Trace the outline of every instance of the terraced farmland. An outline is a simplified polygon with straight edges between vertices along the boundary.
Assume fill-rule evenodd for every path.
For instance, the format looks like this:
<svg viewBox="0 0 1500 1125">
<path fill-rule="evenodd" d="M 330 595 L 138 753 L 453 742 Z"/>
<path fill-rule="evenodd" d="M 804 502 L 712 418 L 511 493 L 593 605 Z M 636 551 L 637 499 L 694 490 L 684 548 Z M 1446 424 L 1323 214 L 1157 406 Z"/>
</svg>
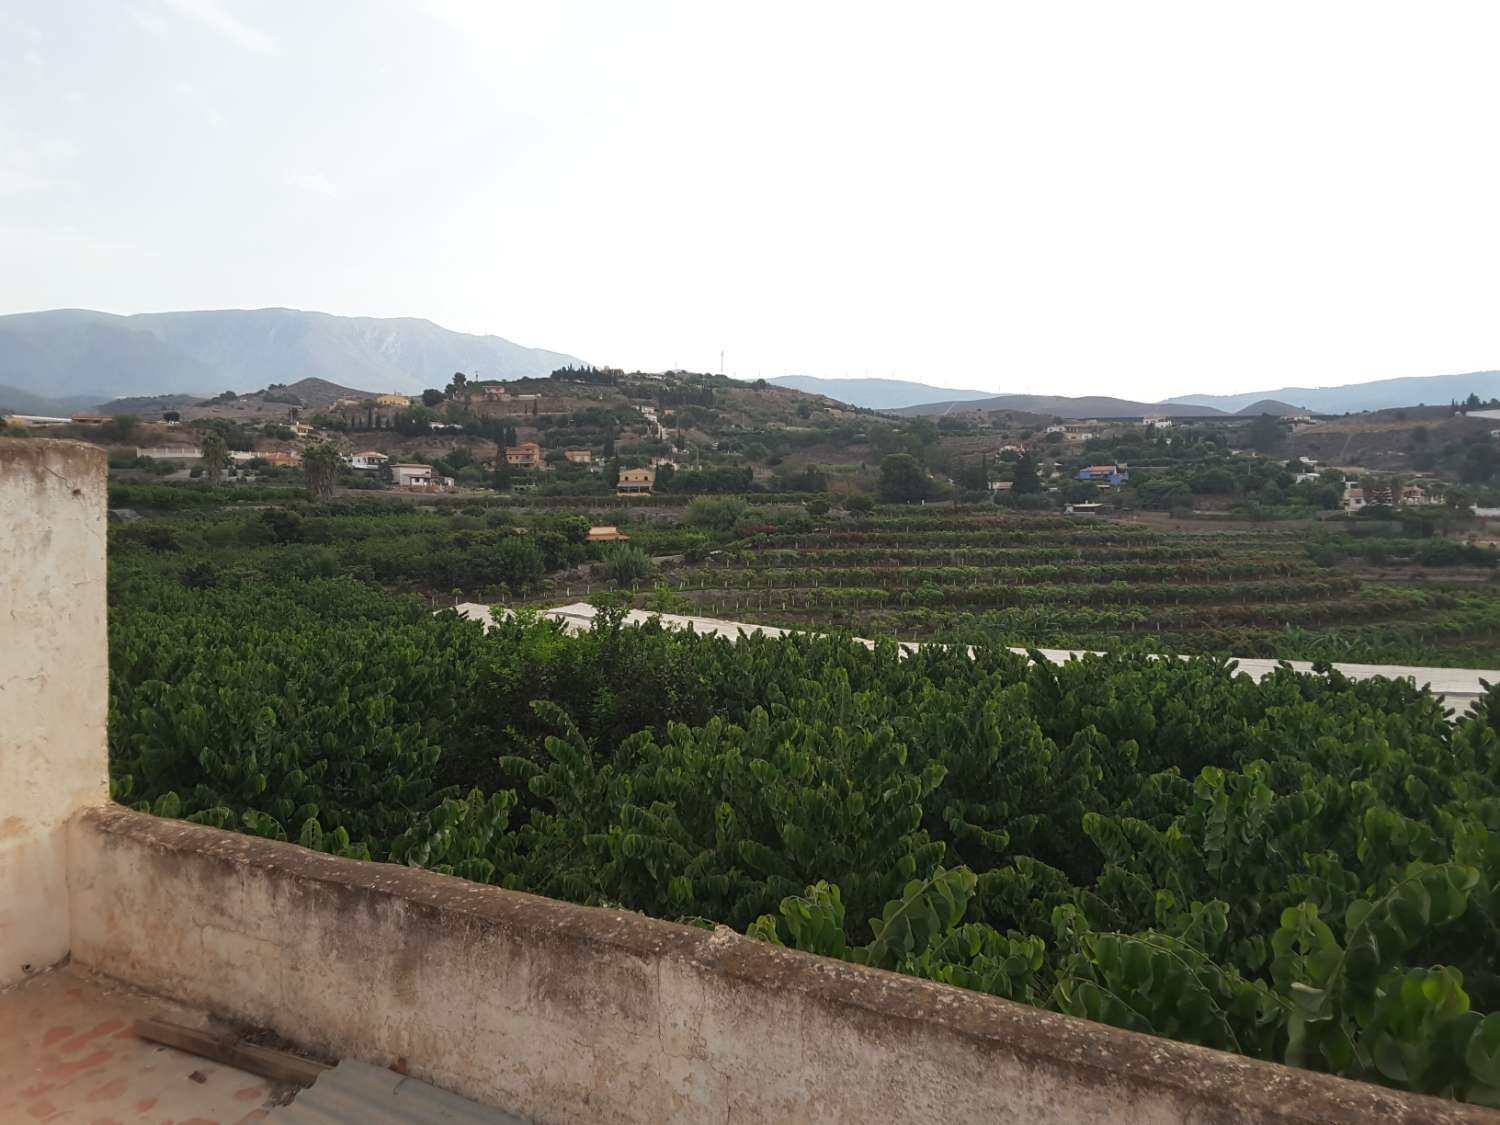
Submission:
<svg viewBox="0 0 1500 1125">
<path fill-rule="evenodd" d="M 818 532 L 762 537 L 671 575 L 672 585 L 689 612 L 810 628 L 844 628 L 867 635 L 963 641 L 987 637 L 1011 644 L 1115 649 L 1135 643 L 1161 650 L 1291 658 L 1492 666 L 1500 652 L 1500 590 L 1492 584 L 1446 582 L 1441 571 L 1414 583 L 1374 582 L 1312 561 L 1301 528 L 1171 533 L 1127 522 L 932 510 L 840 523 Z"/>
</svg>

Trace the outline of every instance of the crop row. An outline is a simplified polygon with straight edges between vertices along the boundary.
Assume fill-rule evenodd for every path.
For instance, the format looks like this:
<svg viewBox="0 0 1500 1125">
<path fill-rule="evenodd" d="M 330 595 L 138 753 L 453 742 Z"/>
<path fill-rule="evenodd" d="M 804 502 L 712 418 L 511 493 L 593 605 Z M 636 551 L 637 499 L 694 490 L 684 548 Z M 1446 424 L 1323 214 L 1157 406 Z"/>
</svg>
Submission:
<svg viewBox="0 0 1500 1125">
<path fill-rule="evenodd" d="M 1094 582 L 1018 584 L 977 584 L 961 586 L 940 586 L 930 583 L 897 589 L 875 586 L 849 587 L 816 586 L 784 590 L 788 605 L 859 607 L 891 605 L 932 605 L 997 606 L 1035 604 L 1174 604 L 1213 605 L 1286 600 L 1289 594 L 1318 598 L 1332 597 L 1357 590 L 1358 580 L 1344 576 L 1327 576 L 1314 579 L 1299 577 L 1244 581 L 1225 581 L 1192 585 L 1169 583 Z"/>
<path fill-rule="evenodd" d="M 1277 533 L 1223 533 L 1199 536 L 1175 535 L 1167 536 L 1152 532 L 1139 533 L 1125 530 L 1116 526 L 1100 527 L 1063 524 L 1048 530 L 1018 530 L 987 528 L 968 530 L 924 530 L 920 532 L 868 531 L 837 529 L 810 535 L 782 536 L 768 541 L 765 546 L 816 549 L 834 546 L 858 546 L 893 545 L 901 547 L 976 546 L 1094 545 L 1143 546 L 1158 544 L 1202 543 L 1208 545 L 1231 546 L 1237 543 L 1275 543 L 1294 544 L 1297 538 Z"/>
<path fill-rule="evenodd" d="M 983 608 L 977 616 L 973 607 L 913 602 L 873 606 L 766 592 L 697 592 L 687 595 L 696 613 L 816 630 L 839 628 L 909 637 L 933 635 L 973 636 L 976 630 L 987 635 L 1021 638 L 1028 643 L 1049 643 L 1045 638 L 1061 633 L 1106 636 L 1188 635 L 1203 630 L 1251 626 L 1267 628 L 1388 624 L 1403 619 L 1408 611 L 1357 597 L 1251 602 L 1243 604 L 1025 604 Z M 843 620 L 831 615 L 852 608 L 863 612 L 858 620 Z"/>
<path fill-rule="evenodd" d="M 817 547 L 795 548 L 762 547 L 716 555 L 717 565 L 744 568 L 795 565 L 810 565 L 822 568 L 879 564 L 940 565 L 997 565 L 1040 562 L 1095 561 L 1159 561 L 1259 557 L 1268 558 L 1303 557 L 1301 549 L 1239 549 L 1232 547 L 1194 545 L 1179 546 L 1157 545 L 1129 546 L 1028 546 L 982 547 L 962 546 L 940 547 Z"/>
<path fill-rule="evenodd" d="M 1308 561 L 1281 557 L 1267 560 L 1211 561 L 1168 564 L 1147 563 L 1103 564 L 1094 562 L 1007 567 L 944 566 L 822 567 L 815 565 L 800 567 L 711 568 L 693 570 L 684 576 L 679 588 L 796 588 L 870 586 L 907 589 L 923 584 L 975 586 L 1002 583 L 1021 585 L 1064 582 L 1096 583 L 1106 581 L 1202 583 L 1290 576 L 1317 573 Z"/>
</svg>

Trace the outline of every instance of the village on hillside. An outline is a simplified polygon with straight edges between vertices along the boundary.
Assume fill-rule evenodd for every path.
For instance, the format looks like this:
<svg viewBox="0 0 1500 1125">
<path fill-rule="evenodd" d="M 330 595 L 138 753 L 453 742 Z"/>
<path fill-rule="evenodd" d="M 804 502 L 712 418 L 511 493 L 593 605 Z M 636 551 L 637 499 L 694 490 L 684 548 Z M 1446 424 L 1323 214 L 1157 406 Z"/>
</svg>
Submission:
<svg viewBox="0 0 1500 1125">
<path fill-rule="evenodd" d="M 416 395 L 357 391 L 313 378 L 248 394 L 120 400 L 95 413 L 62 417 L 11 415 L 3 420 L 8 433 L 46 432 L 106 445 L 116 479 L 274 481 L 295 478 L 307 447 L 330 441 L 339 452 L 338 490 L 633 498 L 665 493 L 811 493 L 915 501 L 988 497 L 1001 506 L 1093 516 L 1136 510 L 1207 516 L 1357 515 L 1378 509 L 1449 508 L 1486 516 L 1500 507 L 1500 422 L 1477 402 L 1340 416 L 1317 416 L 1290 408 L 1274 415 L 1207 417 L 1152 414 L 1128 418 L 1067 419 L 1014 411 L 951 411 L 938 417 L 886 415 L 781 386 L 682 372 L 628 374 L 610 369 L 563 368 L 546 379 L 497 380 L 456 373 L 448 384 Z"/>
</svg>

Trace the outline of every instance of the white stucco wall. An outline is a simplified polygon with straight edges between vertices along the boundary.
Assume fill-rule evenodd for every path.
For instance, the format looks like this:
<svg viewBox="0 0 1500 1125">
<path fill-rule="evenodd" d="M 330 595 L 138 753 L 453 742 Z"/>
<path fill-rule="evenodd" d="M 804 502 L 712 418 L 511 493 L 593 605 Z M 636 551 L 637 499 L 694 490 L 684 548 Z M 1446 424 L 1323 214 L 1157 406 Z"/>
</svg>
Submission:
<svg viewBox="0 0 1500 1125">
<path fill-rule="evenodd" d="M 0 439 L 0 987 L 59 961 L 69 952 L 65 823 L 74 811 L 107 798 L 107 642 L 105 616 L 106 455 L 101 448 L 76 442 L 36 439 Z"/>
</svg>

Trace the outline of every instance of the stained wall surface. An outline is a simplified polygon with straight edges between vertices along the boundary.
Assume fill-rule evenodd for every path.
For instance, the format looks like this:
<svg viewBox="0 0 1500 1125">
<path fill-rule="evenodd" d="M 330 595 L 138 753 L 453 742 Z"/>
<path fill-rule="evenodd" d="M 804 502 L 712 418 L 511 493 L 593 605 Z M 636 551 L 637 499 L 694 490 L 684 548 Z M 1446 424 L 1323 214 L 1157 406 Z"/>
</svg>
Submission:
<svg viewBox="0 0 1500 1125">
<path fill-rule="evenodd" d="M 75 810 L 107 799 L 107 643 L 105 617 L 106 456 L 102 448 L 74 442 L 36 439 L 0 439 L 0 987 L 61 960 L 68 953 L 65 824 Z"/>
<path fill-rule="evenodd" d="M 341 859 L 290 845 L 108 807 L 83 812 L 72 826 L 74 961 L 227 1017 L 266 1027 L 324 1053 L 387 1065 L 541 1125 L 623 1123 L 940 1121 L 1024 1125 L 1268 1123 L 1500 1123 L 1493 1112 L 1414 1096 L 1093 1024 L 973 992 L 776 947 L 735 933 L 676 925 L 623 911 L 581 907 L 406 867 Z"/>
</svg>

